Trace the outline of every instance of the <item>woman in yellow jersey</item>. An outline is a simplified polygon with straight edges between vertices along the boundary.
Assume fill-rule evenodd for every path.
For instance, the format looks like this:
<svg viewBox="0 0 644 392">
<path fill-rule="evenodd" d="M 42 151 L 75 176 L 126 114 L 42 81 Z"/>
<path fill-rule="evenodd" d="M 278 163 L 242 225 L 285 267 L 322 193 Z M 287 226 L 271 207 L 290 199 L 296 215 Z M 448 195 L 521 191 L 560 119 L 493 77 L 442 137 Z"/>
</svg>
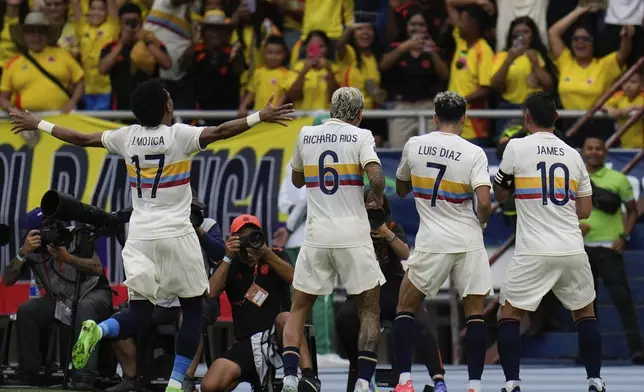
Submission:
<svg viewBox="0 0 644 392">
<path fill-rule="evenodd" d="M 305 43 L 307 58 L 296 63 L 289 75 L 287 99 L 295 103 L 296 109 L 303 110 L 330 109 L 330 104 L 331 96 L 339 87 L 337 66 L 328 59 L 330 54 L 333 49 L 327 36 L 321 31 L 312 31 L 308 36 Z"/>
<path fill-rule="evenodd" d="M 382 106 L 386 98 L 386 91 L 381 88 L 381 76 L 378 67 L 378 59 L 375 53 L 376 44 L 374 27 L 369 24 L 364 23 L 349 25 L 338 41 L 336 55 L 340 72 L 341 85 L 359 88 L 365 97 L 364 109 L 372 109 Z M 372 131 L 377 145 L 381 146 L 386 128 L 386 119 L 363 119 L 362 127 Z"/>
<path fill-rule="evenodd" d="M 22 0 L 8 0 L 5 2 L 0 2 L 0 75 L 8 60 L 14 57 L 18 54 L 18 48 L 16 44 L 12 39 L 11 30 L 17 28 L 26 15 L 29 11 L 28 3 Z"/>
<path fill-rule="evenodd" d="M 644 107 L 644 71 L 640 69 L 640 71 L 631 76 L 622 87 L 622 91 L 617 91 L 606 103 L 603 108 L 611 118 L 615 120 L 620 128 L 622 127 L 632 115 L 636 115 L 638 111 Z M 640 118 L 620 137 L 621 147 L 626 148 L 639 149 L 644 148 L 644 118 Z"/>
<path fill-rule="evenodd" d="M 543 90 L 552 91 L 554 76 L 556 70 L 550 58 L 546 47 L 541 39 L 538 29 L 534 21 L 530 17 L 525 16 L 514 19 L 511 23 L 507 34 L 505 50 L 496 54 L 494 61 L 494 74 L 492 78 L 492 87 L 503 95 L 498 105 L 498 109 L 519 109 L 530 93 Z M 509 119 L 502 119 L 496 121 L 496 138 L 502 133 L 506 126 Z"/>
<path fill-rule="evenodd" d="M 75 24 L 73 22 L 69 17 L 69 0 L 44 0 L 44 7 L 42 11 L 45 14 L 50 25 L 59 31 L 59 35 L 57 40 L 58 46 L 68 51 L 76 60 L 80 60 L 80 45 Z"/>
<path fill-rule="evenodd" d="M 283 37 L 272 35 L 267 38 L 264 47 L 264 58 L 263 62 L 265 65 L 255 69 L 247 89 L 247 93 L 241 103 L 238 112 L 238 117 L 246 117 L 248 107 L 253 103 L 253 110 L 262 110 L 264 105 L 262 102 L 267 102 L 270 98 L 272 94 L 275 94 L 274 105 L 280 105 L 285 101 L 288 78 L 288 70 L 286 67 L 288 63 L 288 49 Z"/>
<path fill-rule="evenodd" d="M 87 15 L 82 12 L 81 0 L 72 0 L 71 4 L 74 11 L 73 16 L 80 39 L 81 55 L 81 64 L 85 73 L 85 94 L 83 100 L 85 110 L 109 110 L 111 106 L 111 88 L 109 75 L 101 74 L 98 67 L 101 51 L 108 43 L 118 38 L 120 28 L 118 18 L 118 9 L 115 0 L 90 0 Z"/>
<path fill-rule="evenodd" d="M 552 56 L 559 71 L 558 89 L 563 108 L 567 110 L 589 110 L 607 89 L 611 86 L 621 73 L 631 52 L 632 46 L 631 39 L 633 32 L 632 26 L 626 26 L 622 29 L 621 40 L 619 50 L 600 58 L 594 57 L 594 38 L 589 30 L 584 27 L 578 27 L 574 29 L 572 37 L 572 50 L 568 49 L 562 38 L 567 29 L 581 17 L 590 11 L 589 7 L 578 7 L 556 23 L 548 30 Z M 613 132 L 612 123 L 595 119 L 587 125 L 594 128 L 593 133 L 598 134 L 604 139 Z M 571 144 L 580 146 L 583 142 L 584 128 L 572 139 Z M 565 121 L 564 125 L 569 125 L 570 121 Z"/>
</svg>

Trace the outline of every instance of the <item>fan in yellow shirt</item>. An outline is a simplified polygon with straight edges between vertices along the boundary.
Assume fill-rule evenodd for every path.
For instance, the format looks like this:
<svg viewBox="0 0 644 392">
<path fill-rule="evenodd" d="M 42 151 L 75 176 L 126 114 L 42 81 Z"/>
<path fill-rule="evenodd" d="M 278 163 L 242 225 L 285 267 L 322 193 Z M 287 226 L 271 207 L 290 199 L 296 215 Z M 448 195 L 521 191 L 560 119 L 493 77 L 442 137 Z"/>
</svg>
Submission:
<svg viewBox="0 0 644 392">
<path fill-rule="evenodd" d="M 289 101 L 294 102 L 296 108 L 302 110 L 306 110 L 329 109 L 332 94 L 339 88 L 340 84 L 338 80 L 338 67 L 327 59 L 329 44 L 328 39 L 324 33 L 320 31 L 314 31 L 310 33 L 305 45 L 307 54 L 306 60 L 300 61 L 293 66 L 290 73 L 288 83 L 289 88 L 287 95 Z"/>
<path fill-rule="evenodd" d="M 606 103 L 603 108 L 612 118 L 616 120 L 620 129 L 627 122 L 629 117 L 639 110 L 644 109 L 644 75 L 640 72 L 634 74 L 623 86 L 623 91 L 616 92 Z M 641 118 L 631 125 L 625 133 L 621 135 L 620 141 L 623 148 L 628 148 L 639 149 L 644 148 L 644 118 Z"/>
<path fill-rule="evenodd" d="M 273 104 L 277 106 L 281 105 L 285 101 L 288 84 L 288 70 L 285 66 L 288 58 L 288 51 L 284 39 L 280 36 L 269 36 L 266 41 L 264 49 L 264 66 L 257 68 L 254 72 L 247 89 L 247 93 L 241 103 L 238 112 L 238 117 L 246 117 L 248 108 L 252 103 L 254 111 L 263 109 L 264 103 L 268 101 L 273 94 L 275 95 Z"/>
<path fill-rule="evenodd" d="M 19 26 L 20 21 L 19 17 L 22 8 L 23 13 L 28 8 L 28 4 L 20 0 L 7 0 L 2 29 L 0 33 L 0 73 L 2 68 L 4 68 L 7 62 L 18 54 L 18 48 L 16 44 L 12 39 L 11 30 Z"/>
<path fill-rule="evenodd" d="M 80 39 L 81 62 L 85 75 L 85 94 L 83 98 L 85 110 L 109 110 L 111 106 L 111 87 L 109 75 L 104 75 L 100 73 L 98 66 L 100 59 L 101 49 L 110 42 L 118 38 L 120 28 L 118 20 L 118 11 L 115 0 L 90 0 L 87 15 L 83 13 L 80 0 L 72 0 L 73 16 Z"/>
</svg>

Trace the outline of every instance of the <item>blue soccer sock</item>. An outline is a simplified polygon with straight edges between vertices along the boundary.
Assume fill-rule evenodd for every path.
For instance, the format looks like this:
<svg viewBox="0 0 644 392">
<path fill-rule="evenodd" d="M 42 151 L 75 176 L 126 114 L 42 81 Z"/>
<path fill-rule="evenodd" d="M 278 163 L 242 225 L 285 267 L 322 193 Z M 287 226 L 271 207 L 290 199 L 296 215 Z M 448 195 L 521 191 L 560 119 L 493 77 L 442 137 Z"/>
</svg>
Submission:
<svg viewBox="0 0 644 392">
<path fill-rule="evenodd" d="M 175 356 L 173 368 L 168 385 L 168 387 L 181 388 L 187 371 L 192 361 L 192 358 L 188 358 L 177 354 Z"/>
<path fill-rule="evenodd" d="M 377 363 L 377 353 L 370 351 L 360 351 L 358 354 L 358 370 L 357 374 L 358 378 L 366 381 L 368 385 L 375 371 Z"/>
<path fill-rule="evenodd" d="M 602 342 L 597 320 L 595 317 L 586 317 L 576 321 L 576 326 L 578 334 L 579 354 L 585 366 L 588 378 L 600 378 L 602 347 Z"/>
<path fill-rule="evenodd" d="M 299 348 L 291 346 L 283 348 L 282 354 L 282 358 L 285 376 L 297 376 L 297 372 L 300 356 L 300 352 Z"/>
<path fill-rule="evenodd" d="M 522 344 L 520 333 L 520 322 L 512 318 L 503 318 L 498 321 L 498 340 L 497 345 L 502 367 L 507 381 L 519 381 L 520 359 Z"/>
<path fill-rule="evenodd" d="M 469 380 L 481 380 L 484 366 L 487 346 L 487 326 L 482 315 L 472 315 L 466 318 L 466 332 L 465 341 L 467 357 Z"/>
<path fill-rule="evenodd" d="M 404 384 L 410 379 L 414 341 L 416 334 L 415 330 L 416 326 L 414 313 L 408 312 L 399 312 L 396 316 L 393 327 L 395 347 L 394 352 L 394 370 L 400 375 L 399 379 L 399 383 Z"/>
<path fill-rule="evenodd" d="M 98 326 L 102 332 L 102 337 L 114 338 L 118 336 L 120 331 L 120 326 L 117 320 L 113 318 L 110 318 L 98 324 Z"/>
</svg>

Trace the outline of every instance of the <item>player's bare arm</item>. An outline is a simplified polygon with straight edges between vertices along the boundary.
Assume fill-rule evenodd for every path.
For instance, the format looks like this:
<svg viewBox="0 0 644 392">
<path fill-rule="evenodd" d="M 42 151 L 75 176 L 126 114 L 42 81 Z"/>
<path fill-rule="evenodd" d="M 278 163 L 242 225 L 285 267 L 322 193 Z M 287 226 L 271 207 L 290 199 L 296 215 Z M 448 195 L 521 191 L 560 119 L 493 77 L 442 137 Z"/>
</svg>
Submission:
<svg viewBox="0 0 644 392">
<path fill-rule="evenodd" d="M 291 121 L 293 118 L 289 116 L 294 112 L 293 104 L 289 103 L 278 106 L 273 106 L 274 93 L 269 100 L 265 108 L 258 112 L 247 117 L 226 122 L 218 126 L 208 127 L 203 130 L 199 139 L 200 146 L 204 148 L 211 143 L 216 141 L 230 138 L 248 131 L 256 122 L 263 122 L 276 123 L 283 126 L 287 126 L 286 122 Z M 258 118 L 254 121 L 249 119 L 256 115 Z"/>
<path fill-rule="evenodd" d="M 305 179 L 304 172 L 293 169 L 292 170 L 292 182 L 295 187 L 299 189 L 303 187 L 305 184 Z"/>
<path fill-rule="evenodd" d="M 101 140 L 103 132 L 87 133 L 81 132 L 42 121 L 39 117 L 27 111 L 15 109 L 10 111 L 12 130 L 15 134 L 25 131 L 29 131 L 42 130 L 47 132 L 58 139 L 77 146 L 84 147 L 104 147 Z M 44 124 L 44 128 L 53 127 L 51 129 L 43 129 Z"/>
<path fill-rule="evenodd" d="M 383 197 L 385 188 L 385 176 L 381 164 L 378 162 L 369 162 L 365 165 L 364 170 L 369 180 L 371 190 L 372 190 L 375 199 L 381 207 L 383 201 Z"/>
<path fill-rule="evenodd" d="M 412 183 L 413 182 L 409 181 L 402 180 L 398 178 L 396 180 L 396 193 L 397 193 L 399 197 L 403 198 L 407 196 L 412 190 Z"/>
<path fill-rule="evenodd" d="M 487 222 L 491 213 L 491 204 L 490 187 L 486 185 L 482 185 L 474 189 L 476 195 L 477 201 L 477 215 L 480 225 L 483 227 L 487 225 Z"/>
<path fill-rule="evenodd" d="M 592 204 L 592 196 L 582 196 L 584 197 L 579 197 L 575 199 L 576 207 L 576 212 L 579 219 L 586 219 L 591 216 Z"/>
</svg>

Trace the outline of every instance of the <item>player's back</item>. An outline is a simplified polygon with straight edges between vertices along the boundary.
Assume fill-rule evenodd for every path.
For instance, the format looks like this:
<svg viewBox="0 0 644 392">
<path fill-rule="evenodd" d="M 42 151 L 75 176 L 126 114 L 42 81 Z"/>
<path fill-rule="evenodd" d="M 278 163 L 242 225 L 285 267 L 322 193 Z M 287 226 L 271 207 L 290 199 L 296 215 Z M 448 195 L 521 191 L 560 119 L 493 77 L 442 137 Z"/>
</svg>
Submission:
<svg viewBox="0 0 644 392">
<path fill-rule="evenodd" d="M 583 240 L 576 211 L 575 197 L 591 195 L 590 181 L 583 161 L 579 153 L 552 133 L 538 132 L 524 138 L 511 140 L 503 157 L 514 162 L 515 196 L 518 216 L 516 254 L 549 255 L 565 255 L 583 253 Z"/>
<path fill-rule="evenodd" d="M 370 162 L 379 162 L 375 149 L 374 139 L 370 131 L 356 127 L 333 118 L 321 125 L 303 128 L 299 135 L 294 156 L 301 160 L 307 188 L 307 231 L 304 243 L 316 247 L 341 248 L 365 245 L 371 243 L 369 223 L 364 201 L 363 167 Z"/>
<path fill-rule="evenodd" d="M 490 186 L 487 157 L 482 149 L 457 135 L 437 131 L 424 135 L 411 138 L 406 144 L 397 176 L 402 180 L 411 180 L 416 204 L 420 217 L 420 226 L 416 241 L 416 248 L 423 251 L 441 253 L 458 253 L 483 248 L 482 230 L 473 210 L 473 202 L 474 190 L 480 186 Z M 404 173 L 403 167 L 408 167 L 409 173 Z M 401 178 L 410 173 L 410 178 Z"/>
<path fill-rule="evenodd" d="M 175 124 L 169 127 L 164 125 L 152 128 L 134 125 L 104 133 L 103 143 L 108 150 L 125 156 L 129 183 L 131 187 L 133 211 L 130 221 L 130 239 L 156 239 L 188 234 L 193 230 L 189 220 L 192 196 L 190 185 L 191 163 L 190 154 L 199 149 L 199 136 L 203 128 L 192 127 L 182 124 Z"/>
</svg>

